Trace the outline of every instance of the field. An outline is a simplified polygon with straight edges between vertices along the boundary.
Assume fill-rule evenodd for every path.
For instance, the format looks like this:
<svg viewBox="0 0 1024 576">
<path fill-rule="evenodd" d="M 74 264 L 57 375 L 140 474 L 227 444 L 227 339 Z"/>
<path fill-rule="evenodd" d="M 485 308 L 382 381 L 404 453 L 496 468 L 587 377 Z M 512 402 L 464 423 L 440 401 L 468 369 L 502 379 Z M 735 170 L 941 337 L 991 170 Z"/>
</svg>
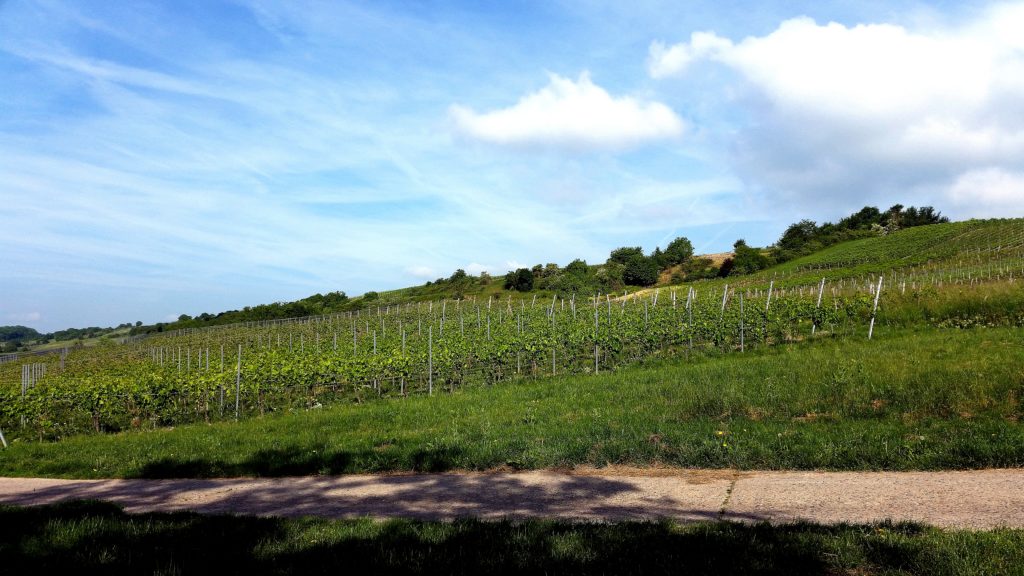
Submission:
<svg viewBox="0 0 1024 576">
<path fill-rule="evenodd" d="M 184 331 L 0 365 L 0 424 L 11 446 L 0 453 L 0 475 L 78 478 L 140 478 L 309 475 L 366 472 L 526 469 L 613 465 L 747 469 L 934 470 L 1024 466 L 1024 338 L 1024 220 L 1003 220 L 929 226 L 839 245 L 754 275 L 625 294 L 519 298 L 495 291 L 465 300 L 403 298 L 401 291 L 381 295 L 377 305 L 350 314 Z M 554 522 L 442 523 L 256 519 L 178 515 L 128 516 L 104 505 L 87 503 L 32 510 L 0 509 L 4 525 L 30 527 L 0 538 L 0 553 L 57 570 L 73 561 L 94 571 L 189 571 L 191 560 L 179 553 L 213 533 L 235 534 L 231 554 L 216 557 L 236 573 L 254 561 L 283 573 L 327 569 L 328 559 L 355 553 L 368 567 L 407 571 L 525 571 L 659 573 L 686 567 L 697 573 L 1009 573 L 1021 566 L 1022 531 L 963 533 L 908 525 L 767 527 L 730 524 L 567 524 Z M 128 553 L 159 537 L 151 554 Z"/>
<path fill-rule="evenodd" d="M 851 242 L 759 275 L 673 287 L 626 296 L 597 295 L 541 300 L 536 296 L 385 304 L 351 313 L 286 321 L 260 322 L 163 334 L 122 345 L 114 344 L 0 364 L 0 428 L 15 439 L 53 440 L 88 432 L 105 432 L 237 419 L 272 413 L 314 409 L 334 403 L 364 403 L 377 399 L 425 395 L 562 374 L 591 374 L 618 370 L 652 358 L 690 358 L 707 354 L 737 353 L 822 338 L 852 341 L 866 338 L 876 324 L 881 331 L 905 327 L 1021 326 L 1024 322 L 1024 299 L 1019 288 L 1024 266 L 1017 234 L 1021 220 L 959 223 L 912 229 L 888 236 Z M 1005 236 L 1006 242 L 986 253 L 985 267 L 977 266 L 978 251 Z M 795 283 L 808 267 L 821 264 L 810 284 Z M 924 249 L 929 259 L 906 260 L 910 249 Z M 896 262 L 916 263 L 917 268 L 894 269 Z M 874 303 L 879 280 L 882 286 L 877 314 Z M 879 277 L 863 273 L 863 267 L 878 269 Z"/>
<path fill-rule="evenodd" d="M 77 436 L 55 443 L 15 442 L 0 461 L 0 474 L 13 476 L 108 477 L 269 476 L 410 470 L 423 471 L 617 464 L 777 469 L 895 470 L 1024 466 L 1024 427 L 1020 426 L 1024 388 L 1019 327 L 960 329 L 906 328 L 868 340 L 821 339 L 746 353 L 710 353 L 687 362 L 664 358 L 608 374 L 563 376 L 484 387 L 471 387 L 429 397 L 394 398 L 360 404 L 347 403 L 233 422 L 179 426 L 174 429 Z"/>
</svg>

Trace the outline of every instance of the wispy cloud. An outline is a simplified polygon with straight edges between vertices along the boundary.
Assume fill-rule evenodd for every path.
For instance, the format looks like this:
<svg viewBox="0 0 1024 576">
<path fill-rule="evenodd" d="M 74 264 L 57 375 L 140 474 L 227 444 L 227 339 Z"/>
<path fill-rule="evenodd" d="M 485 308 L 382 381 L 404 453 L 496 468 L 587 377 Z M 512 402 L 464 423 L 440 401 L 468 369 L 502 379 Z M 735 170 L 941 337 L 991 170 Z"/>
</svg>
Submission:
<svg viewBox="0 0 1024 576">
<path fill-rule="evenodd" d="M 712 250 L 725 249 L 740 231 L 753 243 L 768 243 L 813 200 L 837 210 L 836 195 L 885 187 L 948 201 L 958 215 L 1017 208 L 1021 147 L 1019 10 L 1011 4 L 952 27 L 923 30 L 888 22 L 867 6 L 854 20 L 878 25 L 828 24 L 830 7 L 766 4 L 755 13 L 707 5 L 564 3 L 516 6 L 516 19 L 492 6 L 280 1 L 199 2 L 185 10 L 175 2 L 73 3 L 60 0 L 21 0 L 0 6 L 0 193 L 4 289 L 0 317 L 38 311 L 42 329 L 147 321 L 303 297 L 315 292 L 383 290 L 450 275 L 456 268 L 496 274 L 541 262 L 602 261 L 614 246 L 641 244 L 648 249 L 678 234 Z M 677 32 L 688 41 L 673 45 L 649 43 Z M 933 52 L 947 59 L 940 70 L 928 59 Z M 814 21 L 794 18 L 804 11 L 826 16 Z M 591 71 L 568 77 L 544 71 Z M 893 53 L 892 63 L 878 56 L 879 49 Z"/>
</svg>

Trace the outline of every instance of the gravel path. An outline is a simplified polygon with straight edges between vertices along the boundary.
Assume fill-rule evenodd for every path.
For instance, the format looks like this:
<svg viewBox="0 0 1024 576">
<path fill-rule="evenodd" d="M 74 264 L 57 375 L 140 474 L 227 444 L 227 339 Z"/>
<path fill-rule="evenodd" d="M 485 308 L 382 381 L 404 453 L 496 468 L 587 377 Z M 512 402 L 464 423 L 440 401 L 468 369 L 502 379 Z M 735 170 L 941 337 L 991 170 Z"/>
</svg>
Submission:
<svg viewBox="0 0 1024 576">
<path fill-rule="evenodd" d="M 627 520 L 669 518 L 685 521 L 716 520 L 788 522 L 804 520 L 827 524 L 841 522 L 861 523 L 887 519 L 917 521 L 941 527 L 979 529 L 1024 526 L 1024 473 L 1023 469 L 943 472 L 737 472 L 725 470 L 614 469 L 372 476 L 368 475 L 258 479 L 106 480 L 67 480 L 0 477 L 0 503 L 23 506 L 47 504 L 72 499 L 94 499 L 115 502 L 129 512 L 190 510 L 205 513 L 234 513 L 272 516 L 399 517 L 438 520 L 466 517 L 492 519 L 537 517 L 582 520 Z"/>
</svg>

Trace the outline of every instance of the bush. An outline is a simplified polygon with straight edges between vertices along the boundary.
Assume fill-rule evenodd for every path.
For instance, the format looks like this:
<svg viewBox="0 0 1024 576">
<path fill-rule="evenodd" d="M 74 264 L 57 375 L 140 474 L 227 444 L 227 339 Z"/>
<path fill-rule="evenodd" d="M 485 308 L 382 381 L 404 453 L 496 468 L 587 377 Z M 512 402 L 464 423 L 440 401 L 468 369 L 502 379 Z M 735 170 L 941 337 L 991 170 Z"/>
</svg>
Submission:
<svg viewBox="0 0 1024 576">
<path fill-rule="evenodd" d="M 669 243 L 664 253 L 665 262 L 669 265 L 675 265 L 684 264 L 690 260 L 693 256 L 693 247 L 691 242 L 685 237 L 678 237 Z"/>
<path fill-rule="evenodd" d="M 515 290 L 521 292 L 527 292 L 533 289 L 534 282 L 534 274 L 530 269 L 524 268 L 520 268 L 513 272 L 506 274 L 505 279 L 504 288 L 508 290 Z"/>
<path fill-rule="evenodd" d="M 652 258 L 649 258 L 642 256 L 634 256 L 630 261 L 626 263 L 623 273 L 623 280 L 627 285 L 644 286 L 652 286 L 657 282 L 659 271 L 657 264 Z"/>
</svg>

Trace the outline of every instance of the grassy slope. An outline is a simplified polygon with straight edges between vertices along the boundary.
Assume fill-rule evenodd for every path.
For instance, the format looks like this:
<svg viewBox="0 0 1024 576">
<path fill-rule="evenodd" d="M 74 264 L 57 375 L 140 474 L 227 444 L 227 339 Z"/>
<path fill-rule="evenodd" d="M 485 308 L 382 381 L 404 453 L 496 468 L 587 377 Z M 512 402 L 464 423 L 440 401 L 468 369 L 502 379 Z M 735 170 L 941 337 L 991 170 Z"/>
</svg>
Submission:
<svg viewBox="0 0 1024 576">
<path fill-rule="evenodd" d="M 1002 314 L 996 325 L 1020 325 L 1021 299 L 1010 284 L 979 297 L 950 292 L 909 295 L 887 321 L 905 327 L 875 343 L 826 341 L 687 363 L 656 362 L 601 377 L 572 377 L 460 392 L 452 396 L 389 401 L 219 425 L 76 439 L 59 444 L 17 444 L 0 455 L 0 474 L 74 477 L 272 475 L 409 469 L 417 470 L 617 463 L 763 468 L 918 469 L 1024 465 L 1022 342 L 1019 329 L 925 330 L 937 317 L 958 319 L 952 325 L 983 326 Z M 128 516 L 107 505 L 79 503 L 39 509 L 0 508 L 0 551 L 4 569 L 48 573 L 233 572 L 314 573 L 357 567 L 367 572 L 526 573 L 803 573 L 998 574 L 1023 573 L 1024 531 L 954 532 L 907 526 L 744 526 L 726 523 L 679 526 L 671 523 L 598 525 L 543 522 L 437 523 L 207 517 L 185 514 Z M 932 226 L 917 232 L 937 250 L 918 258 L 900 252 L 900 236 L 843 244 L 748 280 L 790 274 L 790 282 L 816 278 L 824 265 L 835 278 L 927 262 L 952 263 L 964 255 L 931 241 L 947 232 Z M 956 240 L 968 249 L 1016 238 L 1019 219 L 1000 232 L 984 231 Z M 440 297 L 444 294 L 397 292 L 384 301 Z M 478 288 L 481 296 L 501 293 L 496 283 Z"/>
<path fill-rule="evenodd" d="M 761 272 L 758 276 L 794 275 L 798 277 L 820 277 L 822 269 L 827 271 L 826 276 L 839 277 L 884 273 L 891 270 L 918 267 L 958 268 L 1001 261 L 1019 262 L 1024 245 L 1024 219 L 1003 219 L 999 220 L 975 220 L 910 228 L 884 236 L 868 238 L 841 243 Z"/>
<path fill-rule="evenodd" d="M 406 470 L 484 469 L 500 466 L 519 468 L 616 463 L 711 467 L 825 469 L 934 469 L 1024 465 L 1024 427 L 1019 426 L 1024 389 L 1019 328 L 987 328 L 968 330 L 902 329 L 877 340 L 827 340 L 692 361 L 660 361 L 599 376 L 573 376 L 438 395 L 341 406 L 225 424 L 181 426 L 177 429 L 72 438 L 58 443 L 16 443 L 0 456 L 0 474 L 69 477 L 166 477 L 306 474 Z"/>
<path fill-rule="evenodd" d="M 980 533 L 936 530 L 908 524 L 822 527 L 802 524 L 779 527 L 725 523 L 706 523 L 684 526 L 673 523 L 578 524 L 540 521 L 487 523 L 469 520 L 446 523 L 353 520 L 293 519 L 163 514 L 125 515 L 109 504 L 77 503 L 25 510 L 0 506 L 0 571 L 42 574 L 236 573 L 307 574 L 369 573 L 520 574 L 733 574 L 1019 574 L 1024 563 L 1024 530 L 1001 530 Z"/>
</svg>

